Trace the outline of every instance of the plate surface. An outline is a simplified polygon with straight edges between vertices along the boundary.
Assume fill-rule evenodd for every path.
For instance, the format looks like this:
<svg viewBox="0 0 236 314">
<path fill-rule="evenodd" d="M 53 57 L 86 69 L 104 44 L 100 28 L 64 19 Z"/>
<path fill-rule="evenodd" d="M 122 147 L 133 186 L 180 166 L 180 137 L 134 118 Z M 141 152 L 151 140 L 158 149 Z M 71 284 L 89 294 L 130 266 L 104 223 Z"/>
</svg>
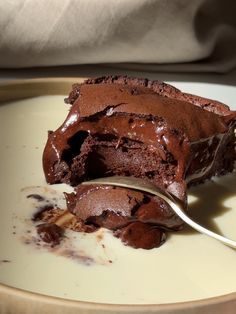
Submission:
<svg viewBox="0 0 236 314">
<path fill-rule="evenodd" d="M 45 196 L 47 200 L 59 202 L 63 206 L 62 192 L 71 190 L 69 186 L 61 185 L 47 186 L 43 174 L 41 162 L 42 152 L 47 136 L 47 130 L 54 130 L 64 121 L 69 106 L 64 104 L 62 95 L 50 95 L 2 103 L 0 107 L 0 147 L 1 151 L 0 202 L 1 215 L 0 226 L 0 284 L 42 294 L 66 299 L 111 304 L 165 304 L 205 299 L 236 292 L 236 252 L 212 239 L 188 229 L 182 232 L 169 234 L 167 242 L 160 248 L 147 251 L 141 249 L 137 250 L 125 246 L 107 231 L 101 230 L 94 234 L 67 233 L 68 237 L 59 248 L 53 249 L 35 241 L 35 229 L 31 221 L 32 215 L 38 205 L 36 201 L 26 196 L 33 194 L 40 194 Z M 193 217 L 208 227 L 236 240 L 236 175 L 234 173 L 189 190 L 190 209 Z M 173 83 L 176 87 L 188 92 L 219 100 L 230 105 L 231 109 L 236 109 L 236 87 L 197 83 Z"/>
</svg>

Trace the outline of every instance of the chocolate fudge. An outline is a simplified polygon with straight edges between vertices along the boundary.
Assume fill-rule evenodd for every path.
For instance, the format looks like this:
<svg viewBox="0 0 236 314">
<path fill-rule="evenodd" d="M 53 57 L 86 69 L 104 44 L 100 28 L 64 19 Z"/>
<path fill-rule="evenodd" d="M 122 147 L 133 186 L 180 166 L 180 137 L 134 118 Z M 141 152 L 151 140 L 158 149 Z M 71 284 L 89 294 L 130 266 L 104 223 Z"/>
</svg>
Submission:
<svg viewBox="0 0 236 314">
<path fill-rule="evenodd" d="M 66 102 L 71 105 L 69 113 L 63 124 L 55 131 L 49 133 L 43 156 L 43 166 L 47 182 L 51 184 L 63 182 L 76 186 L 75 193 L 67 197 L 68 207 L 70 211 L 87 223 L 110 229 L 126 243 L 134 247 L 152 248 L 161 244 L 164 239 L 164 229 L 180 230 L 182 223 L 171 211 L 167 204 L 144 193 L 132 191 L 131 189 L 91 186 L 84 192 L 85 187 L 78 186 L 82 181 L 100 177 L 117 175 L 138 177 L 150 181 L 165 190 L 171 193 L 186 205 L 186 190 L 189 185 L 200 183 L 213 176 L 220 175 L 233 171 L 235 158 L 235 138 L 234 131 L 236 123 L 236 112 L 231 111 L 228 106 L 216 101 L 184 93 L 169 85 L 159 81 L 152 81 L 145 79 L 130 78 L 123 76 L 110 76 L 87 80 L 81 84 L 75 84 Z M 150 215 L 150 221 L 140 218 L 143 206 Z"/>
</svg>

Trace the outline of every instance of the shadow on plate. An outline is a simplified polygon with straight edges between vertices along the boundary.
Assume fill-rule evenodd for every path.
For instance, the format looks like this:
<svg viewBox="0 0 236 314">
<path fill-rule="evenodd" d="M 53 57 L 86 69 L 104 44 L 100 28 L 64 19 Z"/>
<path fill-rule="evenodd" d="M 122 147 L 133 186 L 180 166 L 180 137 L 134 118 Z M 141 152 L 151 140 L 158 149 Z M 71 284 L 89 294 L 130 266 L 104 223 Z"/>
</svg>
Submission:
<svg viewBox="0 0 236 314">
<path fill-rule="evenodd" d="M 219 217 L 226 214 L 234 208 L 225 206 L 224 202 L 228 199 L 236 195 L 235 187 L 236 185 L 236 172 L 232 173 L 234 174 L 230 174 L 205 183 L 201 185 L 193 187 L 189 190 L 189 195 L 193 196 L 194 200 L 189 206 L 188 212 L 192 219 L 210 230 L 219 234 L 224 235 L 222 232 L 220 227 L 216 221 L 215 223 L 215 218 Z M 186 225 L 183 231 L 178 232 L 178 234 L 193 234 L 198 232 Z M 168 235 L 171 236 L 171 233 Z"/>
</svg>

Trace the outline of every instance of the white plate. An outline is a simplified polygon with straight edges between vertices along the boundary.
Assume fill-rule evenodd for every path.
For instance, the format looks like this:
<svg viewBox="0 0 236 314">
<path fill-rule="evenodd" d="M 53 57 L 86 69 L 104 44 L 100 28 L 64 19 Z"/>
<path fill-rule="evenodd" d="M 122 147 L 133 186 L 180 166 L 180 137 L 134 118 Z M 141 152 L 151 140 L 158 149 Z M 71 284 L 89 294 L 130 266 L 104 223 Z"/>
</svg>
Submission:
<svg viewBox="0 0 236 314">
<path fill-rule="evenodd" d="M 27 195 L 42 190 L 46 185 L 41 164 L 42 152 L 47 136 L 47 130 L 55 129 L 63 122 L 69 107 L 63 103 L 63 96 L 41 96 L 0 105 L 0 147 L 1 151 L 0 202 L 1 213 L 0 228 L 0 283 L 29 291 L 57 297 L 75 300 L 117 304 L 162 304 L 198 300 L 228 294 L 236 291 L 236 252 L 214 240 L 190 230 L 169 235 L 168 240 L 162 247 L 148 251 L 140 249 L 136 250 L 125 246 L 108 232 L 102 230 L 95 234 L 68 233 L 70 239 L 63 244 L 63 249 L 51 250 L 33 243 L 34 229 L 30 220 L 34 205 Z M 190 190 L 191 214 L 208 227 L 236 240 L 236 177 L 234 173 Z M 197 83 L 173 83 L 185 91 L 219 100 L 230 105 L 232 109 L 236 109 L 236 87 Z M 71 188 L 62 185 L 48 187 L 60 193 Z M 48 194 L 51 198 L 52 192 L 49 188 Z M 73 258 L 64 256 L 73 254 Z"/>
</svg>

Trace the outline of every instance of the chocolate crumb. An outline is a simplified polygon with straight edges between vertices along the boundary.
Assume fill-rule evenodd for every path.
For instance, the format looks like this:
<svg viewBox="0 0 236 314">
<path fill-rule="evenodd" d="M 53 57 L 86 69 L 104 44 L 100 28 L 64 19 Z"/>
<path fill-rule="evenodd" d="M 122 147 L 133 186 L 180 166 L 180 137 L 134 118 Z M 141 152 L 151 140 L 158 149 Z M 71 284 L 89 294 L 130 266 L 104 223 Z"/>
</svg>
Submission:
<svg viewBox="0 0 236 314">
<path fill-rule="evenodd" d="M 11 261 L 12 260 L 4 259 L 0 261 L 2 263 L 10 263 Z"/>
<path fill-rule="evenodd" d="M 44 201 L 45 199 L 45 198 L 38 194 L 30 194 L 26 196 L 28 197 L 26 198 L 32 198 L 40 202 Z"/>
<path fill-rule="evenodd" d="M 64 233 L 64 230 L 60 227 L 55 224 L 49 223 L 44 223 L 36 226 L 37 230 L 37 232 L 42 240 L 47 243 L 51 243 L 54 246 L 60 244 L 60 241 Z"/>
<path fill-rule="evenodd" d="M 34 221 L 40 220 L 42 216 L 42 214 L 46 211 L 48 211 L 54 208 L 54 205 L 52 204 L 49 204 L 45 205 L 36 209 L 38 210 L 33 214 L 32 219 Z"/>
</svg>

